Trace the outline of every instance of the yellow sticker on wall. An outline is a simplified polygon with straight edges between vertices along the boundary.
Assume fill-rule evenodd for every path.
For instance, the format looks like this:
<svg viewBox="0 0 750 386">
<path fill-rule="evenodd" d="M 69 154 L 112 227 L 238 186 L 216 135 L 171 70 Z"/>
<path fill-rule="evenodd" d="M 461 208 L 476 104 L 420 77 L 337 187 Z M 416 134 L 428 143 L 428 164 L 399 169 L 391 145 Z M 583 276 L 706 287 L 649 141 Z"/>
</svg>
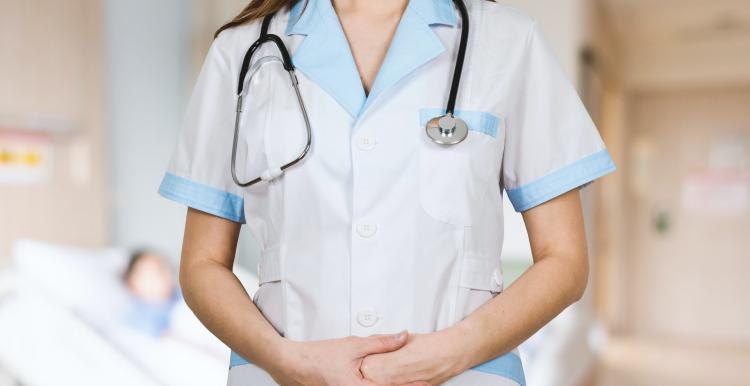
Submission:
<svg viewBox="0 0 750 386">
<path fill-rule="evenodd" d="M 45 183 L 51 179 L 52 163 L 52 142 L 48 134 L 42 133 L 6 130 L 0 130 L 0 186 L 28 185 Z"/>
</svg>

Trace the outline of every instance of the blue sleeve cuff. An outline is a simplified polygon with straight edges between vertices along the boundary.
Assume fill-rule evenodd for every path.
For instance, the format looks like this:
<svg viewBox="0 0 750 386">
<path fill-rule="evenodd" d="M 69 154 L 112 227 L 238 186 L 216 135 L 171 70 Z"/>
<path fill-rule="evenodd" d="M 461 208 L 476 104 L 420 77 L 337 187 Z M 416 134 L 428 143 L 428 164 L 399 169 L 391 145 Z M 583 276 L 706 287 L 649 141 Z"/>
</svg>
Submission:
<svg viewBox="0 0 750 386">
<path fill-rule="evenodd" d="M 184 204 L 192 208 L 239 223 L 245 223 L 244 208 L 244 200 L 241 196 L 183 178 L 168 172 L 164 177 L 157 193 L 166 198 Z"/>
<path fill-rule="evenodd" d="M 554 171 L 534 181 L 519 187 L 508 190 L 508 197 L 517 212 L 525 211 L 580 186 L 585 186 L 598 178 L 617 170 L 607 149 L 605 149 L 600 151 Z"/>
</svg>

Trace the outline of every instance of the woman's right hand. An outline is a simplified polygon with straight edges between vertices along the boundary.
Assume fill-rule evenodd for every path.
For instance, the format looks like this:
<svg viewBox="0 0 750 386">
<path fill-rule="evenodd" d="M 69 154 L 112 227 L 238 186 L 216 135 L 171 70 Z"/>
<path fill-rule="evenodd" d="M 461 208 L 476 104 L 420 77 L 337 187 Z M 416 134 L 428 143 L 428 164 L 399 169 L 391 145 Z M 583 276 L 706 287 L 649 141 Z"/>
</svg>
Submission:
<svg viewBox="0 0 750 386">
<path fill-rule="evenodd" d="M 360 337 L 352 336 L 344 338 L 315 341 L 306 341 L 302 342 L 290 341 L 285 342 L 283 361 L 276 368 L 267 370 L 280 386 L 380 386 L 362 377 L 360 366 L 364 358 L 370 354 L 385 353 L 400 349 L 407 341 L 408 333 L 404 331 L 398 334 L 378 334 L 367 337 Z M 399 386 L 431 386 L 426 382 L 420 381 Z"/>
</svg>

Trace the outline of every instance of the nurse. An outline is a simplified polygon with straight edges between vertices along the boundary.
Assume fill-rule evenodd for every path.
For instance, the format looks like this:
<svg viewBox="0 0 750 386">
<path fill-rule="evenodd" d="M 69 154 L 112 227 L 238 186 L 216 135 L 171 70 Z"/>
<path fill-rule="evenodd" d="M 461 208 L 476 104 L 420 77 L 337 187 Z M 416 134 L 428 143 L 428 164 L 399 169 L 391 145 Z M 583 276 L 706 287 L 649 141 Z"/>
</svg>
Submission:
<svg viewBox="0 0 750 386">
<path fill-rule="evenodd" d="M 526 384 L 517 346 L 583 294 L 588 276 L 587 253 L 578 188 L 616 170 L 602 139 L 534 20 L 508 7 L 486 0 L 465 0 L 471 27 L 455 112 L 470 127 L 466 139 L 455 145 L 438 145 L 424 133 L 427 121 L 444 113 L 463 24 L 451 0 L 253 0 L 239 16 L 220 30 L 209 50 L 192 95 L 178 142 L 159 194 L 188 206 L 179 279 L 187 302 L 205 326 L 232 349 L 228 385 L 341 386 L 413 385 L 494 386 Z M 290 51 L 312 131 L 312 145 L 306 157 L 276 177 L 244 188 L 235 184 L 230 171 L 239 75 L 245 53 L 260 34 L 262 17 L 273 13 L 267 32 L 279 35 Z M 306 127 L 287 73 L 272 58 L 280 53 L 271 43 L 254 54 L 242 109 L 236 171 L 244 182 L 295 158 L 306 143 Z M 501 262 L 504 193 L 526 222 L 534 263 L 512 286 L 504 286 Z M 260 285 L 252 299 L 231 271 L 241 224 L 247 225 L 262 249 L 258 271 Z"/>
</svg>

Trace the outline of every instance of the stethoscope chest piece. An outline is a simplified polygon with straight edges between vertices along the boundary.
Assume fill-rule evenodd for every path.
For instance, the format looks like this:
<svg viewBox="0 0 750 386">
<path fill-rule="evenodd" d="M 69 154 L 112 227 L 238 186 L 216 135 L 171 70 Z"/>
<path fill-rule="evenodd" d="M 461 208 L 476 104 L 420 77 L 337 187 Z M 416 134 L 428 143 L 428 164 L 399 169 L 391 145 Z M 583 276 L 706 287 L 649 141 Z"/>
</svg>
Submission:
<svg viewBox="0 0 750 386">
<path fill-rule="evenodd" d="M 443 145 L 453 145 L 461 142 L 468 136 L 468 126 L 463 120 L 452 115 L 448 114 L 429 120 L 426 125 L 426 133 L 435 143 Z"/>
</svg>

